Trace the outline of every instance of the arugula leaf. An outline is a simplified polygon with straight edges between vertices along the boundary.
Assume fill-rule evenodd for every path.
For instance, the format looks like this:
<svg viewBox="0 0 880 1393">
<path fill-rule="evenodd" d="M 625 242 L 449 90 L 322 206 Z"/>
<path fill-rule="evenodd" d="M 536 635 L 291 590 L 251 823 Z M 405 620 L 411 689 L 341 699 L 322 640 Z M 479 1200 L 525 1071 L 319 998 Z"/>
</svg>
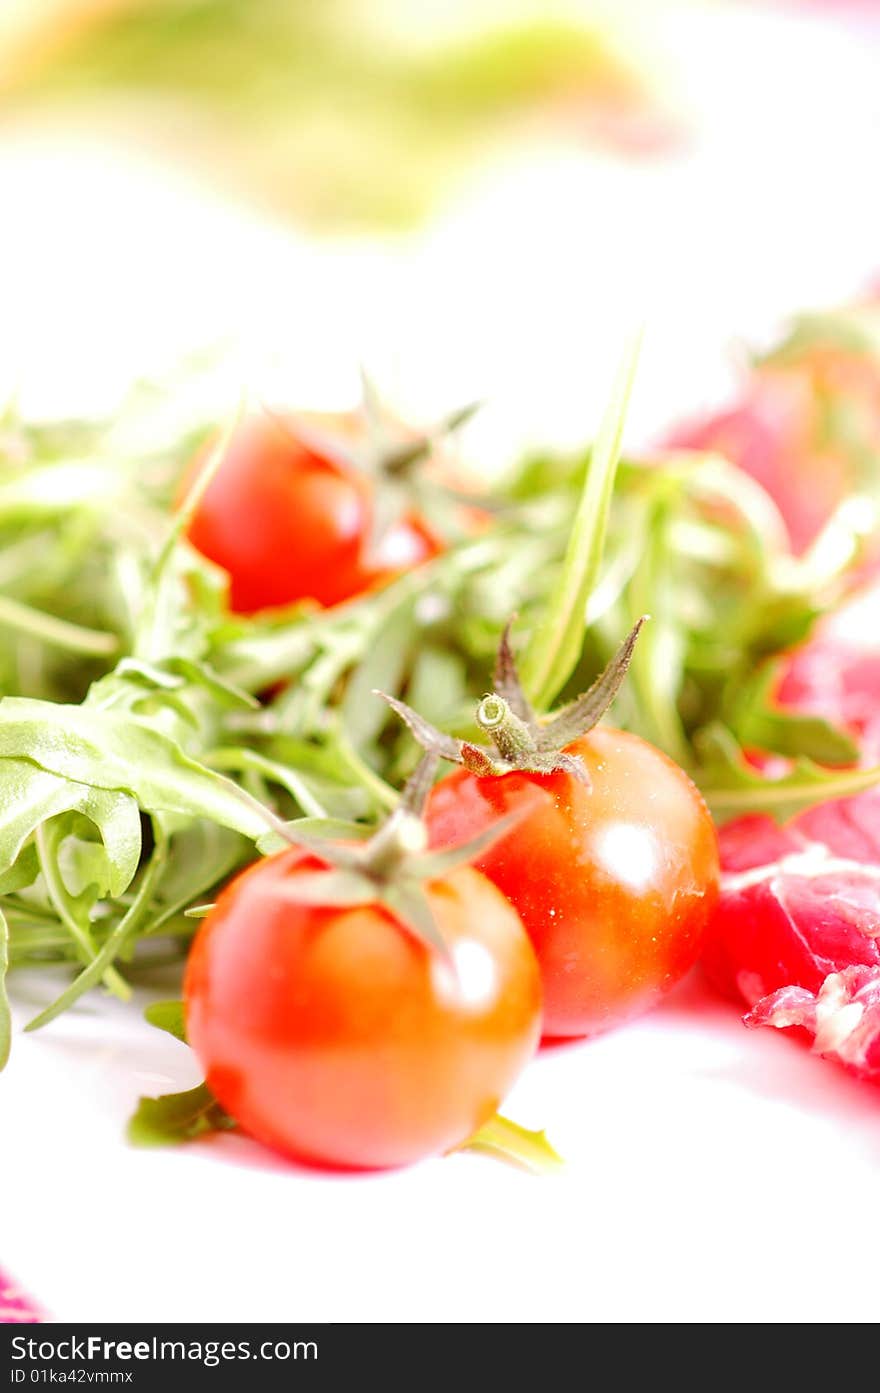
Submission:
<svg viewBox="0 0 880 1393">
<path fill-rule="evenodd" d="M 545 1131 L 527 1129 L 497 1112 L 492 1118 L 458 1149 L 479 1151 L 507 1161 L 534 1174 L 547 1175 L 558 1171 L 565 1164 L 547 1139 Z"/>
<path fill-rule="evenodd" d="M 0 759 L 0 875 L 18 866 L 24 844 L 37 827 L 62 813 L 77 811 L 90 820 L 99 831 L 106 849 L 110 873 L 109 890 L 115 896 L 122 894 L 132 879 L 137 868 L 141 847 L 141 829 L 137 803 L 130 794 L 121 790 L 97 788 L 45 770 L 27 759 L 9 756 Z M 0 881 L 3 894 L 21 887 L 14 881 Z M 21 874 L 28 874 L 33 862 L 29 859 L 24 863 Z M 26 849 L 23 855 L 32 858 L 35 853 Z M 5 705 L 0 704 L 0 720 Z"/>
<path fill-rule="evenodd" d="M 0 805 L 6 805 L 4 772 L 9 761 L 16 763 L 15 777 L 20 788 L 24 763 L 27 759 L 42 770 L 80 785 L 126 793 L 148 812 L 176 812 L 209 818 L 254 840 L 268 829 L 269 813 L 231 781 L 190 759 L 173 739 L 136 717 L 110 709 L 55 704 L 23 698 L 5 698 L 0 704 Z"/>
<path fill-rule="evenodd" d="M 149 921 L 144 927 L 143 934 L 154 936 L 208 891 L 224 882 L 244 861 L 253 857 L 253 846 L 239 835 L 215 824 L 202 820 L 175 825 L 176 819 L 161 814 L 157 820 L 161 821 L 169 838 L 169 854 L 162 871 Z"/>
<path fill-rule="evenodd" d="M 378 736 L 387 719 L 387 712 L 371 694 L 376 690 L 397 691 L 419 637 L 419 626 L 415 617 L 415 602 L 408 596 L 382 626 L 369 650 L 354 670 L 347 686 L 341 709 L 342 719 L 352 745 L 356 750 L 368 745 Z"/>
<path fill-rule="evenodd" d="M 214 1132 L 234 1129 L 237 1125 L 214 1098 L 205 1083 L 188 1090 L 154 1098 L 142 1097 L 128 1124 L 127 1137 L 131 1144 L 144 1147 L 174 1145 Z"/>
<path fill-rule="evenodd" d="M 296 771 L 253 750 L 242 747 L 218 749 L 211 751 L 207 758 L 210 765 L 216 768 L 241 772 L 251 770 L 286 789 L 307 817 L 322 818 L 326 817 L 326 810 L 312 793 L 307 781 Z"/>
<path fill-rule="evenodd" d="M 434 725 L 444 726 L 455 719 L 463 707 L 467 709 L 468 719 L 472 721 L 465 666 L 462 656 L 424 641 L 414 660 L 408 687 L 408 703 Z M 377 683 L 377 689 L 388 691 L 388 687 L 380 687 Z"/>
<path fill-rule="evenodd" d="M 49 903 L 55 910 L 61 923 L 68 932 L 78 955 L 88 965 L 96 960 L 98 951 L 92 931 L 90 916 L 96 897 L 95 893 L 89 888 L 77 894 L 71 892 L 62 874 L 59 851 L 69 831 L 69 820 L 65 817 L 58 817 L 42 824 L 36 831 L 36 849 Z M 123 1000 L 130 996 L 130 988 L 111 965 L 104 965 L 101 975 L 108 989 Z"/>
<path fill-rule="evenodd" d="M 257 699 L 215 672 L 208 663 L 191 658 L 175 657 L 152 663 L 132 657 L 122 659 L 115 669 L 115 676 L 131 678 L 164 691 L 179 691 L 190 684 L 204 687 L 215 699 L 221 707 L 244 708 L 250 710 L 260 710 L 260 704 Z"/>
<path fill-rule="evenodd" d="M 74 624 L 21 603 L 8 596 L 0 595 L 0 625 L 12 627 L 32 636 L 37 636 L 47 643 L 72 652 L 89 655 L 112 655 L 119 649 L 119 641 L 115 635 Z"/>
<path fill-rule="evenodd" d="M 150 572 L 133 641 L 133 658 L 148 663 L 159 662 L 181 652 L 177 639 L 181 625 L 192 625 L 195 616 L 183 610 L 180 601 L 180 578 L 182 572 L 193 572 L 202 578 L 204 598 L 213 588 L 215 603 L 218 598 L 218 587 L 210 584 L 211 569 L 206 561 L 183 547 L 181 541 L 187 526 L 208 486 L 220 467 L 241 414 L 239 410 L 238 417 L 227 423 L 172 518 L 170 524 L 166 521 L 164 539 Z"/>
<path fill-rule="evenodd" d="M 23 516 L 30 518 L 40 514 L 52 516 L 63 513 L 78 506 L 106 507 L 109 501 L 118 505 L 124 482 L 121 472 L 113 470 L 109 462 L 87 457 L 80 459 L 69 458 L 19 473 L 0 482 L 0 520 L 17 519 Z"/>
<path fill-rule="evenodd" d="M 147 1021 L 153 1026 L 170 1034 L 183 1043 L 187 1043 L 185 1030 L 184 1005 L 182 1000 L 169 1000 L 152 1003 L 145 1008 L 144 1015 Z"/>
<path fill-rule="evenodd" d="M 521 659 L 520 668 L 523 685 L 537 711 L 547 710 L 575 669 L 583 644 L 587 603 L 598 577 L 605 541 L 625 419 L 639 355 L 640 338 L 629 346 L 619 367 L 612 395 L 590 457 L 580 502 L 569 539 L 561 575 L 545 613 Z"/>
<path fill-rule="evenodd" d="M 127 943 L 140 929 L 148 913 L 154 888 L 167 855 L 167 841 L 157 827 L 157 843 L 154 853 L 140 879 L 140 883 L 131 904 L 82 972 L 55 1001 L 29 1022 L 26 1029 L 34 1031 L 49 1023 L 81 997 L 83 993 L 111 972 L 115 961 L 122 953 Z"/>
<path fill-rule="evenodd" d="M 34 843 L 28 843 L 22 850 L 12 866 L 0 874 L 0 896 L 13 894 L 32 885 L 39 875 L 39 861 Z"/>
<path fill-rule="evenodd" d="M 634 651 L 628 679 L 634 688 L 640 702 L 640 733 L 661 748 L 679 763 L 686 763 L 689 758 L 685 734 L 678 708 L 678 699 L 682 685 L 687 645 L 678 605 L 675 584 L 676 573 L 670 535 L 670 518 L 675 504 L 664 489 L 648 510 L 642 535 L 642 555 L 628 587 L 628 620 L 634 620 L 640 614 L 650 615 Z"/>
<path fill-rule="evenodd" d="M 129 1142 L 138 1146 L 161 1146 L 178 1144 L 212 1132 L 235 1129 L 237 1124 L 215 1099 L 206 1082 L 191 1089 L 154 1098 L 142 1097 L 128 1124 L 127 1135 Z M 146 1008 L 144 1014 L 148 1022 L 186 1044 L 183 1002 L 175 1000 L 155 1002 Z"/>
<path fill-rule="evenodd" d="M 789 772 L 778 778 L 768 778 L 748 765 L 736 740 L 730 731 L 719 723 L 697 733 L 694 741 L 700 760 L 694 775 L 713 814 L 720 822 L 747 813 L 767 813 L 781 823 L 818 802 L 853 796 L 880 784 L 880 766 L 837 770 L 822 767 L 805 757 L 796 758 Z"/>
<path fill-rule="evenodd" d="M 778 685 L 778 664 L 771 663 L 758 672 L 753 683 L 744 685 L 739 691 L 731 728 L 740 744 L 772 751 L 780 755 L 794 757 L 804 756 L 820 764 L 834 767 L 856 764 L 858 757 L 858 746 L 851 736 L 821 717 L 790 710 L 773 704 L 772 696 Z"/>
</svg>

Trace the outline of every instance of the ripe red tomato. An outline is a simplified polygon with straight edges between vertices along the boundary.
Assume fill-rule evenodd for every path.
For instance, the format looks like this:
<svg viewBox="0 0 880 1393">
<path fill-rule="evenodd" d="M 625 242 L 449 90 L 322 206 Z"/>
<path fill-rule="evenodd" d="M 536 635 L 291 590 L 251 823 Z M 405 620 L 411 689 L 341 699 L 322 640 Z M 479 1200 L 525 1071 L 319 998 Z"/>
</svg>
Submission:
<svg viewBox="0 0 880 1393">
<path fill-rule="evenodd" d="M 544 993 L 544 1035 L 554 1037 L 596 1034 L 647 1010 L 691 968 L 699 953 L 704 929 L 717 897 L 718 857 L 714 826 L 700 794 L 681 769 L 660 752 L 633 734 L 599 727 L 567 748 L 585 762 L 591 781 L 590 789 L 566 772 L 549 775 L 517 772 L 481 778 L 459 768 L 443 779 L 432 792 L 425 814 L 433 846 L 468 840 L 505 814 L 525 811 L 517 825 L 473 861 L 515 905 L 534 944 L 541 969 Z"/>
<path fill-rule="evenodd" d="M 258 863 L 236 878 L 224 891 L 196 937 L 187 968 L 185 987 L 187 1036 L 206 1070 L 207 1083 L 223 1105 L 251 1135 L 296 1159 L 332 1167 L 377 1168 L 404 1165 L 462 1144 L 491 1116 L 534 1051 L 540 1034 L 540 979 L 534 952 L 513 908 L 485 877 L 465 866 L 423 887 L 436 921 L 450 949 L 455 971 L 378 903 L 338 909 L 305 905 L 285 897 L 285 886 L 322 862 L 292 849 Z"/>
<path fill-rule="evenodd" d="M 229 572 L 231 609 L 246 614 L 307 599 L 329 607 L 358 595 L 439 553 L 440 545 L 422 518 L 406 513 L 380 537 L 375 557 L 365 555 L 372 519 L 372 479 L 307 443 L 310 434 L 356 441 L 363 430 L 358 415 L 304 415 L 280 418 L 262 414 L 245 420 L 235 432 L 222 462 L 189 524 L 188 537 L 197 550 Z M 183 483 L 183 493 L 203 461 L 198 460 Z"/>
</svg>

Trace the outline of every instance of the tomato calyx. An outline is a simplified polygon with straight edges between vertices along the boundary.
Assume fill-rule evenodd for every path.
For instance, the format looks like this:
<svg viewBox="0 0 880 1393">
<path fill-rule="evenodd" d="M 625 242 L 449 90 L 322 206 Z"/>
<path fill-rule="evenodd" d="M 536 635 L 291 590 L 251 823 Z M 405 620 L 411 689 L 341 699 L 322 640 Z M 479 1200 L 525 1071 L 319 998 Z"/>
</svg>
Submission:
<svg viewBox="0 0 880 1393">
<path fill-rule="evenodd" d="M 567 747 L 590 731 L 606 713 L 625 678 L 641 628 L 648 616 L 641 616 L 598 678 L 584 694 L 548 717 L 537 716 L 523 690 L 510 643 L 511 619 L 503 630 L 495 665 L 493 691 L 482 699 L 476 711 L 476 722 L 492 742 L 491 746 L 459 740 L 439 730 L 399 699 L 378 691 L 430 755 L 462 765 L 478 777 L 502 776 L 512 772 L 548 774 L 563 771 L 589 787 L 589 776 L 581 757 L 566 752 Z"/>
<path fill-rule="evenodd" d="M 390 416 L 369 379 L 362 372 L 362 400 L 359 410 L 366 426 L 365 439 L 360 442 L 302 421 L 297 423 L 297 438 L 313 453 L 348 474 L 365 477 L 372 486 L 370 531 L 363 544 L 366 561 L 375 561 L 384 537 L 411 512 L 431 519 L 432 530 L 444 538 L 461 536 L 460 509 L 475 507 L 475 497 L 439 480 L 426 477 L 420 467 L 428 461 L 450 434 L 470 420 L 481 404 L 476 401 L 447 414 L 434 426 L 418 432 L 407 432 Z M 480 498 L 479 507 L 487 509 L 486 501 Z"/>
<path fill-rule="evenodd" d="M 436 773 L 437 756 L 427 752 L 403 790 L 397 807 L 369 839 L 359 844 L 328 840 L 314 833 L 295 830 L 291 842 L 326 863 L 328 869 L 318 868 L 293 877 L 285 886 L 284 895 L 299 904 L 342 907 L 372 904 L 383 904 L 404 927 L 449 962 L 450 951 L 433 914 L 423 888 L 424 882 L 438 880 L 456 867 L 467 863 L 507 832 L 520 817 L 516 814 L 500 819 L 486 831 L 464 843 L 437 851 L 428 851 L 428 834 L 421 816 Z"/>
</svg>

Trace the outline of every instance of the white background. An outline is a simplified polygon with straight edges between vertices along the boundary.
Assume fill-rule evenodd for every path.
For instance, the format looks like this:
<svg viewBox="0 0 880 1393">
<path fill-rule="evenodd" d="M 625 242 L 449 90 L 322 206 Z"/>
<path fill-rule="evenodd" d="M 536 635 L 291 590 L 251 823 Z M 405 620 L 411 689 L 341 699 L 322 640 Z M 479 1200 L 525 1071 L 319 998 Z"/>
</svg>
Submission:
<svg viewBox="0 0 880 1393">
<path fill-rule="evenodd" d="M 223 202 L 179 174 L 80 130 L 20 125 L 0 135 L 0 383 L 18 385 L 26 408 L 78 412 L 116 397 L 133 374 L 163 370 L 179 353 L 223 340 L 229 349 L 213 389 L 233 406 L 243 386 L 311 405 L 350 397 L 363 360 L 400 407 L 428 414 L 479 396 L 489 404 L 466 442 L 473 459 L 491 469 L 523 442 L 576 442 L 590 436 L 624 338 L 643 320 L 649 332 L 630 425 L 630 444 L 642 444 L 680 414 L 723 396 L 739 343 L 763 341 L 789 311 L 847 297 L 880 271 L 879 56 L 865 29 L 750 6 L 712 13 L 685 6 L 675 22 L 651 22 L 669 88 L 699 134 L 664 165 L 628 165 L 572 149 L 530 149 L 475 176 L 425 232 L 393 241 L 315 243 Z M 558 1179 L 539 1181 L 476 1155 L 436 1161 L 402 1173 L 343 1180 L 296 1170 L 240 1138 L 224 1137 L 172 1152 L 129 1150 L 121 1136 L 135 1098 L 197 1081 L 188 1051 L 140 1022 L 137 1010 L 94 998 L 35 1036 L 18 1037 L 0 1089 L 3 1143 L 0 1260 L 59 1320 L 876 1320 L 880 1095 L 772 1032 L 746 1033 L 735 1011 L 693 978 L 653 1015 L 611 1037 L 543 1052 L 511 1095 L 505 1111 L 548 1132 L 569 1163 Z M 16 984 L 19 1023 L 35 1013 L 55 985 L 29 977 Z"/>
</svg>

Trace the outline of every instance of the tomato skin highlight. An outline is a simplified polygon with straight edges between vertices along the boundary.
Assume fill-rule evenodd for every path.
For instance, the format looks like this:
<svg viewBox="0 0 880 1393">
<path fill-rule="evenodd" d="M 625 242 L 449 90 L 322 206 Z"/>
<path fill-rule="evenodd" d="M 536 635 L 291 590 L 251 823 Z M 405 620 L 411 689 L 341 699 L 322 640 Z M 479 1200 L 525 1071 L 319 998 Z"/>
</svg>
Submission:
<svg viewBox="0 0 880 1393">
<path fill-rule="evenodd" d="M 423 519 L 406 514 L 380 538 L 376 556 L 368 560 L 365 554 L 371 525 L 373 480 L 310 447 L 304 437 L 309 433 L 356 442 L 362 429 L 355 414 L 249 417 L 235 430 L 222 462 L 198 506 L 186 533 L 195 548 L 230 574 L 230 609 L 244 615 L 309 599 L 326 608 L 355 597 L 438 554 L 441 547 Z M 197 459 L 181 485 L 181 499 L 204 461 Z"/>
<path fill-rule="evenodd" d="M 252 1136 L 296 1160 L 327 1167 L 367 1169 L 402 1166 L 463 1144 L 491 1116 L 538 1045 L 542 991 L 534 951 L 513 908 L 482 875 L 465 866 L 424 887 L 436 920 L 450 948 L 457 972 L 378 905 L 337 908 L 305 906 L 283 896 L 285 883 L 322 863 L 291 848 L 248 869 L 226 888 L 197 934 L 188 963 L 184 989 L 188 1038 L 206 1071 L 207 1083 L 223 1105 Z"/>
<path fill-rule="evenodd" d="M 512 901 L 535 945 L 544 984 L 544 1038 L 592 1035 L 616 1026 L 652 1007 L 695 963 L 718 892 L 718 854 L 714 825 L 699 792 L 678 766 L 638 736 L 600 727 L 567 748 L 584 760 L 592 782 L 589 790 L 569 774 L 516 773 L 481 778 L 459 768 L 434 787 L 425 813 L 433 846 L 444 846 L 470 838 L 506 813 L 523 812 L 522 820 L 473 862 Z"/>
</svg>

